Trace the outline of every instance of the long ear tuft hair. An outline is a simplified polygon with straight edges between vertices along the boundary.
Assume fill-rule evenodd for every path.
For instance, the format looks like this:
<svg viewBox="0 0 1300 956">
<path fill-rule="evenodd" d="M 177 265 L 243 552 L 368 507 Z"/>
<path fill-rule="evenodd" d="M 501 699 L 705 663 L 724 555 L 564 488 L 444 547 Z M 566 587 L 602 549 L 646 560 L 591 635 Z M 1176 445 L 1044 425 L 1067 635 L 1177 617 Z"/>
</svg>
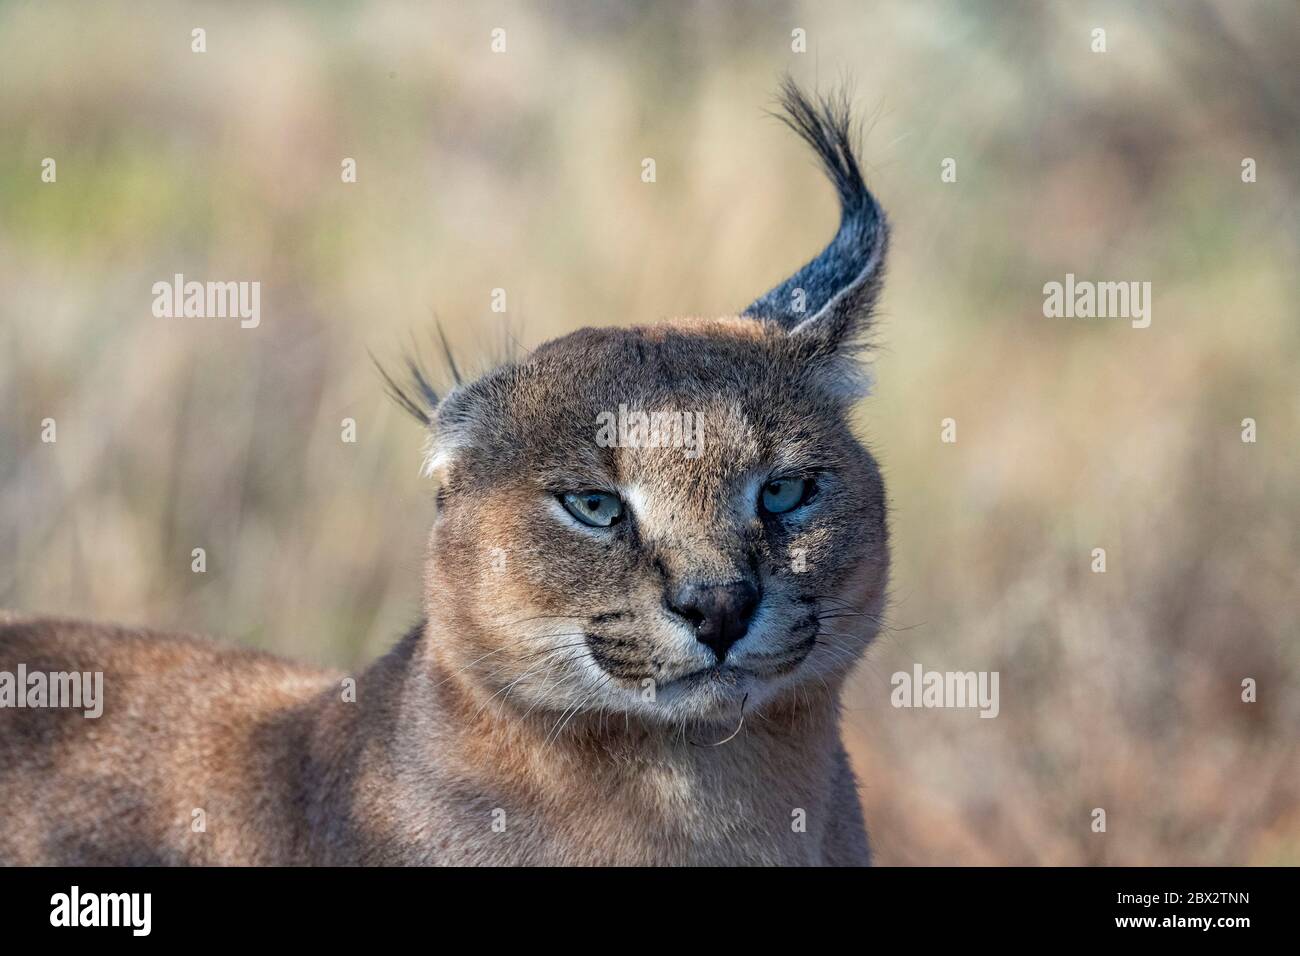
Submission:
<svg viewBox="0 0 1300 956">
<path fill-rule="evenodd" d="M 431 382 L 431 376 L 424 365 L 419 344 L 412 335 L 412 342 L 401 358 L 402 371 L 394 375 L 369 351 L 372 362 L 385 384 L 385 392 L 405 411 L 423 425 L 432 426 L 434 418 L 434 413 L 442 397 Z M 451 388 L 462 384 L 461 374 L 441 324 L 436 322 L 437 341 L 432 343 L 441 353 L 441 362 L 451 377 Z"/>
<path fill-rule="evenodd" d="M 803 93 L 788 75 L 781 84 L 779 118 L 812 148 L 837 191 L 842 212 L 838 232 L 822 252 L 789 278 L 760 297 L 744 311 L 747 316 L 776 321 L 792 333 L 817 335 L 832 349 L 866 331 L 882 283 L 889 231 L 885 214 L 865 184 L 854 150 L 854 127 L 848 91 L 811 98 Z"/>
</svg>

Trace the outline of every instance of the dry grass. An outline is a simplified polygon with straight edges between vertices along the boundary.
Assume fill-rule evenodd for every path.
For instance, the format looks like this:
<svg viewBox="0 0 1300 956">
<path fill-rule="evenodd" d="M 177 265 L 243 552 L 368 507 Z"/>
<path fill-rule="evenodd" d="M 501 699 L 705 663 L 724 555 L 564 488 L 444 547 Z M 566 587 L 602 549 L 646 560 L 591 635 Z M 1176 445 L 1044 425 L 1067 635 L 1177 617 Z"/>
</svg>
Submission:
<svg viewBox="0 0 1300 956">
<path fill-rule="evenodd" d="M 595 3 L 561 5 L 367 5 L 6 4 L 0 7 L 0 516 L 0 605 L 219 633 L 291 654 L 350 666 L 378 654 L 415 617 L 430 490 L 417 474 L 420 435 L 384 398 L 365 349 L 387 356 L 438 315 L 462 353 L 488 361 L 499 334 L 490 290 L 506 288 L 513 331 L 527 345 L 576 327 L 735 310 L 810 255 L 834 228 L 833 196 L 793 139 L 761 115 L 782 69 L 809 84 L 851 74 L 871 122 L 866 142 L 871 178 L 897 227 L 876 394 L 861 417 L 890 481 L 896 554 L 894 625 L 856 679 L 846 723 L 882 863 L 1294 863 L 1300 860 L 1296 597 L 1300 520 L 1297 288 L 1297 16 L 1289 3 L 1126 5 L 861 4 L 635 6 L 616 14 Z M 151 317 L 151 283 L 173 275 L 262 281 L 263 326 Z M 931 669 L 1000 671 L 1002 715 L 891 709 L 888 676 L 917 660 Z M 1042 284 L 1064 276 L 1153 282 L 1153 325 L 1043 319 Z M 490 28 L 507 28 L 508 54 L 488 53 Z M 1091 27 L 1107 28 L 1109 53 L 1088 52 Z M 188 51 L 193 26 L 207 28 L 209 53 Z M 357 158 L 360 182 L 340 183 L 342 157 Z M 809 53 L 789 53 L 792 28 L 808 30 Z M 957 444 L 939 442 L 940 419 L 958 419 Z M 190 573 L 190 549 L 207 548 L 209 572 Z M 357 419 L 359 443 L 339 442 L 341 418 Z M 1258 680 L 1259 703 L 1240 703 L 1241 678 Z M 958 158 L 958 183 L 940 183 L 939 162 Z M 1108 833 L 1090 833 L 1091 808 L 1107 808 Z M 1259 182 L 1240 182 L 1241 157 L 1258 160 Z M 58 444 L 39 442 L 42 418 L 58 420 Z M 1107 548 L 1107 574 L 1088 571 L 1092 548 Z M 1259 421 L 1257 444 L 1239 441 L 1242 418 Z M 58 184 L 39 182 L 45 156 L 58 160 Z M 658 183 L 639 181 L 643 156 L 657 159 Z"/>
</svg>

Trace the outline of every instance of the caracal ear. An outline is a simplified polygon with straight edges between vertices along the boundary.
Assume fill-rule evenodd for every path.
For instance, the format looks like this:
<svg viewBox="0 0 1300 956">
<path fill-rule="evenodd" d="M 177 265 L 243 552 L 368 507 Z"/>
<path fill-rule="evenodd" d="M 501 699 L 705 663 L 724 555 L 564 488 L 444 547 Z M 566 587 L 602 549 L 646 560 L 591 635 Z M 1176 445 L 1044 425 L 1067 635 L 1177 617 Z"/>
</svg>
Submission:
<svg viewBox="0 0 1300 956">
<path fill-rule="evenodd" d="M 787 77 L 782 84 L 780 119 L 811 146 L 837 190 L 841 207 L 841 222 L 835 237 L 817 257 L 750 305 L 744 315 L 774 321 L 812 346 L 812 352 L 825 354 L 860 346 L 871 326 L 872 314 L 882 286 L 889 233 L 886 217 L 864 182 L 853 148 L 853 122 L 847 93 L 810 99 Z"/>
</svg>

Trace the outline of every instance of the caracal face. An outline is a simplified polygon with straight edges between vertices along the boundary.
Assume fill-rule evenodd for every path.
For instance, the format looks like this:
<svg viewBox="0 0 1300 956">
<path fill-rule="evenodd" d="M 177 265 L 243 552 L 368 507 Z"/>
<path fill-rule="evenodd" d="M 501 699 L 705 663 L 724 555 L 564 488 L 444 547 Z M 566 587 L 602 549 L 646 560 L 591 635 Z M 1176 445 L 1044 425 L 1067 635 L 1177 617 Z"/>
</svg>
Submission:
<svg viewBox="0 0 1300 956">
<path fill-rule="evenodd" d="M 665 722 L 729 720 L 807 682 L 832 682 L 844 676 L 875 632 L 887 564 L 883 487 L 875 461 L 850 431 L 846 416 L 857 389 L 843 363 L 819 361 L 814 343 L 770 323 L 731 318 L 626 330 L 586 330 L 549 343 L 524 362 L 498 370 L 445 400 L 443 440 L 433 443 L 434 469 L 443 472 L 442 506 L 432 536 L 431 611 L 467 636 L 454 660 L 502 707 L 634 713 Z M 721 623 L 710 632 L 708 614 L 721 602 Z"/>
</svg>

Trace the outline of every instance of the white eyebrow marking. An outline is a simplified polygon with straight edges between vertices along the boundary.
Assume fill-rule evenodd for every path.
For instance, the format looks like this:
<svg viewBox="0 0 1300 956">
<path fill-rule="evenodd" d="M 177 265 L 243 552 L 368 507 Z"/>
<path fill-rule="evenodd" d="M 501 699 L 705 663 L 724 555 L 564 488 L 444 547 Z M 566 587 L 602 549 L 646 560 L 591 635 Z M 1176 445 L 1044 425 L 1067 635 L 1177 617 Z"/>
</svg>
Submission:
<svg viewBox="0 0 1300 956">
<path fill-rule="evenodd" d="M 669 524 L 663 518 L 663 508 L 657 507 L 651 496 L 639 485 L 619 486 L 619 492 L 625 504 L 638 519 L 642 526 L 651 529 Z M 732 514 L 742 521 L 748 521 L 756 512 L 759 491 L 766 480 L 767 471 L 755 471 L 745 482 L 740 491 L 730 497 L 729 505 Z"/>
<path fill-rule="evenodd" d="M 622 498 L 636 516 L 643 519 L 649 514 L 651 510 L 647 496 L 642 488 L 637 485 L 630 485 L 620 488 Z"/>
<path fill-rule="evenodd" d="M 737 514 L 742 520 L 748 518 L 756 511 L 759 492 L 767 480 L 767 473 L 755 472 L 744 488 L 743 496 L 735 510 Z"/>
</svg>

